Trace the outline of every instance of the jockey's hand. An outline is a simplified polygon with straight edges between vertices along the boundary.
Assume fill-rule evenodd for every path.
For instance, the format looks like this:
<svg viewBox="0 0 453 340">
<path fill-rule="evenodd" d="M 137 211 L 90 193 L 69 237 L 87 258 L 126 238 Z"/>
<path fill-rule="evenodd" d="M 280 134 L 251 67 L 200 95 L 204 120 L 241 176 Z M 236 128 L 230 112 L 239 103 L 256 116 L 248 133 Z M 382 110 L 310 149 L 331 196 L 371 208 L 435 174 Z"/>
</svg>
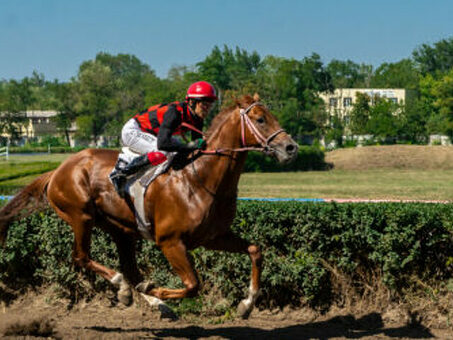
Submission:
<svg viewBox="0 0 453 340">
<path fill-rule="evenodd" d="M 204 139 L 200 138 L 198 139 L 197 139 L 188 143 L 187 145 L 188 149 L 195 150 L 199 149 L 203 150 L 206 149 L 206 142 Z"/>
</svg>

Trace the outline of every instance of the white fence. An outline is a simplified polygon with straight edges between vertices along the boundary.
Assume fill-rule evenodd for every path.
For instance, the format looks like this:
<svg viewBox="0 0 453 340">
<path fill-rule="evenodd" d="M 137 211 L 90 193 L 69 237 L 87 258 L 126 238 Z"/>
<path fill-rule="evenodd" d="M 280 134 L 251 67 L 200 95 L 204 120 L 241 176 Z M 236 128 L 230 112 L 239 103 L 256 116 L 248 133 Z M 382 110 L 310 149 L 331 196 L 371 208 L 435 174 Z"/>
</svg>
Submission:
<svg viewBox="0 0 453 340">
<path fill-rule="evenodd" d="M 7 146 L 5 147 L 1 147 L 0 150 L 0 157 L 5 157 L 7 162 L 9 159 L 9 147 Z"/>
</svg>

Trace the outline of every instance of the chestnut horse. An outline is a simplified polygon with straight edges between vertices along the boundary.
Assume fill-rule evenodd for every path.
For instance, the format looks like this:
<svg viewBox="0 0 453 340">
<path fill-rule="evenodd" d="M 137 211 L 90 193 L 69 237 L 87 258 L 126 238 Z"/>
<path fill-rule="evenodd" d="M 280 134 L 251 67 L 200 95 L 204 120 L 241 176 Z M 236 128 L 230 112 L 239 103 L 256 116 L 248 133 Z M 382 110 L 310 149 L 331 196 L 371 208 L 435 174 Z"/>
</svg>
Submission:
<svg viewBox="0 0 453 340">
<path fill-rule="evenodd" d="M 196 296 L 199 286 L 199 282 L 187 251 L 200 246 L 213 250 L 247 253 L 252 261 L 251 280 L 248 297 L 240 302 L 237 313 L 246 319 L 252 310 L 259 291 L 262 257 L 259 247 L 248 243 L 231 232 L 230 227 L 235 215 L 239 179 L 249 150 L 261 150 L 273 156 L 281 163 L 290 162 L 296 158 L 299 145 L 281 128 L 276 119 L 256 96 L 243 96 L 236 101 L 236 105 L 219 113 L 214 119 L 207 133 L 207 151 L 192 154 L 193 160 L 181 169 L 171 168 L 152 182 L 146 192 L 144 201 L 147 218 L 150 223 L 148 234 L 161 250 L 184 285 L 183 289 L 156 287 L 150 282 L 143 281 L 136 262 L 135 241 L 140 236 L 131 204 L 120 198 L 108 178 L 119 152 L 110 150 L 86 149 L 70 157 L 55 170 L 44 174 L 22 190 L 0 212 L 0 241 L 5 242 L 9 223 L 19 217 L 24 208 L 30 212 L 44 197 L 59 216 L 71 226 L 74 236 L 73 259 L 77 265 L 95 272 L 119 287 L 118 296 L 120 301 L 127 305 L 132 303 L 132 284 L 151 303 L 160 303 L 164 300 Z M 95 225 L 110 233 L 119 251 L 121 273 L 106 267 L 90 259 L 89 254 L 92 229 Z"/>
</svg>

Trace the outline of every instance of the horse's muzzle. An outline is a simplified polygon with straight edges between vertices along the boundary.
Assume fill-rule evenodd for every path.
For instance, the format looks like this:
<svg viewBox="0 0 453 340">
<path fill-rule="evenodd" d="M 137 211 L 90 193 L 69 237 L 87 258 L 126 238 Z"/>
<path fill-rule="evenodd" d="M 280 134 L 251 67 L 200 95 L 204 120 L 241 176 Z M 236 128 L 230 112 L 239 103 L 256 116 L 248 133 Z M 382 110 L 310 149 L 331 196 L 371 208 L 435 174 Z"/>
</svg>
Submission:
<svg viewBox="0 0 453 340">
<path fill-rule="evenodd" d="M 271 154 L 276 158 L 279 163 L 284 164 L 292 162 L 297 158 L 299 146 L 292 138 L 288 136 L 288 137 L 283 140 L 276 141 L 275 143 L 271 143 L 271 150 L 272 150 Z"/>
</svg>

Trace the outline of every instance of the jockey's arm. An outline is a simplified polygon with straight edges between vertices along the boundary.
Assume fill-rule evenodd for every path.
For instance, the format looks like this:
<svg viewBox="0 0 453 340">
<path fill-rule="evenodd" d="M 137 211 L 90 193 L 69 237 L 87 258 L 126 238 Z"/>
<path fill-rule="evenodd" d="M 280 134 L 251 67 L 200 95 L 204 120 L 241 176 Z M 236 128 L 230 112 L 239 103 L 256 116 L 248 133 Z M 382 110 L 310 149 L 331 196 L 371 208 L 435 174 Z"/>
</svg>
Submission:
<svg viewBox="0 0 453 340">
<path fill-rule="evenodd" d="M 157 145 L 159 150 L 173 152 L 190 151 L 194 149 L 185 144 L 172 137 L 173 132 L 180 126 L 182 122 L 180 113 L 176 109 L 174 105 L 170 105 L 168 110 L 165 114 L 157 136 Z"/>
</svg>

